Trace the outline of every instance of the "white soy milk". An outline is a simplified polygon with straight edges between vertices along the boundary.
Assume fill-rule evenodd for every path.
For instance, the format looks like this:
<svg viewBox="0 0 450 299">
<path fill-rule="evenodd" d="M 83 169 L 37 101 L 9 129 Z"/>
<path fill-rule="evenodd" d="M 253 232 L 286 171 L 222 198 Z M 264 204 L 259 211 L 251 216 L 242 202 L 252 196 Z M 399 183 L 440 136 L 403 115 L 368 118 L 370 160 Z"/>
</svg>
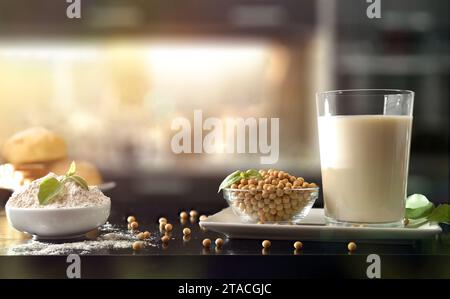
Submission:
<svg viewBox="0 0 450 299">
<path fill-rule="evenodd" d="M 404 216 L 412 122 L 412 116 L 378 115 L 353 115 L 351 116 L 322 116 L 318 118 L 321 165 L 325 211 L 326 216 L 339 221 L 348 222 L 373 223 L 387 223 L 400 221 Z"/>
</svg>

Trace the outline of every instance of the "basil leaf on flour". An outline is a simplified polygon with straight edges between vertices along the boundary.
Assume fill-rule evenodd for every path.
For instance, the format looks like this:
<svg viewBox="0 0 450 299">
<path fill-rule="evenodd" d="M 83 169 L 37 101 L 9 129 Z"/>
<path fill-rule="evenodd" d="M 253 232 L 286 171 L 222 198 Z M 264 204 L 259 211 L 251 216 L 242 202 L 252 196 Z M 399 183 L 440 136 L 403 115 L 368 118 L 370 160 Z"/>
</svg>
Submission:
<svg viewBox="0 0 450 299">
<path fill-rule="evenodd" d="M 76 172 L 76 165 L 74 161 L 72 161 L 72 162 L 67 172 L 66 171 L 66 176 L 71 176 L 75 174 Z"/>
<path fill-rule="evenodd" d="M 40 205 L 45 205 L 50 203 L 53 199 L 64 191 L 64 186 L 65 182 L 70 181 L 68 180 L 75 182 L 79 186 L 84 189 L 89 191 L 89 187 L 86 181 L 80 176 L 75 174 L 76 172 L 76 165 L 74 161 L 73 161 L 70 166 L 63 178 L 59 179 L 55 177 L 50 177 L 46 178 L 40 183 L 39 187 L 38 198 Z"/>
<path fill-rule="evenodd" d="M 60 182 L 55 178 L 53 176 L 42 181 L 40 184 L 38 195 L 38 199 L 40 204 L 43 205 L 47 204 L 56 197 L 62 192 L 64 188 L 64 184 Z"/>
<path fill-rule="evenodd" d="M 80 176 L 76 175 L 73 175 L 66 177 L 65 180 L 71 180 L 73 181 L 81 187 L 86 190 L 90 190 L 89 189 L 87 182 Z"/>
</svg>

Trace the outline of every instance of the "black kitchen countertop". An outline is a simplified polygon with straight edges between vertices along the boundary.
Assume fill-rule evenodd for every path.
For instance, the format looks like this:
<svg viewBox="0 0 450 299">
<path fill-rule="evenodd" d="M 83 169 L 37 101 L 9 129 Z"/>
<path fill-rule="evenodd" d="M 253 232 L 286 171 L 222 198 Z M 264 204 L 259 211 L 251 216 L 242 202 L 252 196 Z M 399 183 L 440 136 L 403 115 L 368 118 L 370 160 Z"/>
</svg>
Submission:
<svg viewBox="0 0 450 299">
<path fill-rule="evenodd" d="M 435 277 L 450 277 L 449 267 L 435 272 L 444 263 L 450 263 L 450 236 L 448 226 L 444 225 L 442 233 L 435 238 L 400 244 L 354 240 L 358 246 L 357 252 L 349 253 L 347 249 L 347 242 L 304 241 L 299 238 L 303 243 L 303 249 L 296 252 L 293 247 L 294 240 L 274 240 L 269 250 L 262 250 L 261 240 L 239 239 L 228 239 L 222 234 L 201 229 L 197 220 L 181 223 L 179 216 L 180 211 L 197 210 L 199 214 L 211 215 L 226 207 L 225 201 L 190 200 L 183 202 L 170 200 L 153 196 L 145 200 L 113 201 L 109 223 L 126 232 L 126 219 L 130 214 L 136 217 L 141 231 L 148 230 L 153 236 L 150 245 L 137 252 L 129 248 L 92 251 L 82 257 L 86 271 L 85 277 L 106 277 L 121 278 L 125 277 L 176 278 L 236 278 L 236 268 L 239 277 L 256 278 L 283 278 L 336 276 L 343 277 L 365 277 L 366 257 L 374 253 L 380 255 L 385 262 L 389 277 L 416 277 L 420 275 Z M 15 256 L 10 249 L 18 245 L 32 242 L 31 236 L 13 230 L 8 224 L 4 211 L 0 211 L 0 277 L 64 277 L 67 264 L 64 256 Z M 166 246 L 159 240 L 161 235 L 158 223 L 159 217 L 166 217 L 173 226 L 170 243 Z M 214 243 L 209 250 L 202 247 L 202 239 L 209 238 L 213 241 L 220 236 L 225 242 L 221 249 L 216 249 Z M 182 228 L 189 227 L 192 231 L 190 239 L 183 240 Z M 96 233 L 91 232 L 85 240 L 96 238 Z M 51 267 L 42 269 L 43 264 L 54 265 Z M 63 241 L 44 241 L 51 243 L 60 243 Z M 412 270 L 422 267 L 422 272 Z"/>
</svg>

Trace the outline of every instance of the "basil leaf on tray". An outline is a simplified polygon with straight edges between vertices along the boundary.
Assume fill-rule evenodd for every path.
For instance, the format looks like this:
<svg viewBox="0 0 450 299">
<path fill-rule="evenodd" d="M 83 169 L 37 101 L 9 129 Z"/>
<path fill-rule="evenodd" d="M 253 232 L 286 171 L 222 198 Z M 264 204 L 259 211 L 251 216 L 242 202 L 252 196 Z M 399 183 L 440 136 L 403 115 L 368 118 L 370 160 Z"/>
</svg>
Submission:
<svg viewBox="0 0 450 299">
<path fill-rule="evenodd" d="M 49 203 L 50 202 L 62 192 L 64 188 L 64 184 L 59 181 L 55 178 L 51 177 L 46 179 L 41 182 L 39 187 L 38 198 L 39 202 L 41 205 L 45 205 Z"/>
<path fill-rule="evenodd" d="M 438 206 L 437 206 L 428 217 L 429 222 L 430 221 L 434 221 L 440 223 L 445 223 L 450 224 L 450 206 L 447 204 L 442 204 Z"/>
<path fill-rule="evenodd" d="M 413 220 L 413 225 L 417 226 L 430 221 L 440 223 L 445 223 L 450 224 L 450 206 L 447 204 L 441 204 L 437 207 L 427 199 L 424 195 L 418 194 L 413 194 L 407 198 L 406 203 L 406 210 L 405 217 Z"/>
<path fill-rule="evenodd" d="M 406 211 L 405 216 L 410 219 L 417 219 L 425 217 L 432 213 L 434 208 L 434 204 L 429 201 L 424 195 L 420 194 L 414 194 L 410 196 L 409 196 L 406 201 Z"/>
</svg>

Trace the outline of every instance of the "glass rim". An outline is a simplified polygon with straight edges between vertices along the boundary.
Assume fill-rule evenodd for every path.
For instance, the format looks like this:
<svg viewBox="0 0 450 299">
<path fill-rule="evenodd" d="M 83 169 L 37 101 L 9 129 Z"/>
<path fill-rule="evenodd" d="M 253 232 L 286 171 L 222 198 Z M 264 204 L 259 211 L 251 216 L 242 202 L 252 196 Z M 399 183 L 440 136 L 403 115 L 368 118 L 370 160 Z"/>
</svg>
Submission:
<svg viewBox="0 0 450 299">
<path fill-rule="evenodd" d="M 223 191 L 232 192 L 252 192 L 250 191 L 257 192 L 262 192 L 267 190 L 255 190 L 245 189 L 227 188 L 223 188 Z M 317 187 L 295 188 L 289 188 L 290 191 L 319 191 L 320 189 L 320 187 L 318 185 Z M 284 191 L 284 189 L 275 188 L 275 190 L 279 189 Z"/>
<path fill-rule="evenodd" d="M 370 96 L 393 95 L 408 95 L 412 96 L 416 93 L 415 92 L 411 90 L 395 89 L 343 89 L 339 90 L 332 90 L 326 91 L 316 92 L 316 96 L 331 95 L 339 96 L 342 95 L 352 95 L 352 93 L 354 93 L 360 96 Z"/>
</svg>

